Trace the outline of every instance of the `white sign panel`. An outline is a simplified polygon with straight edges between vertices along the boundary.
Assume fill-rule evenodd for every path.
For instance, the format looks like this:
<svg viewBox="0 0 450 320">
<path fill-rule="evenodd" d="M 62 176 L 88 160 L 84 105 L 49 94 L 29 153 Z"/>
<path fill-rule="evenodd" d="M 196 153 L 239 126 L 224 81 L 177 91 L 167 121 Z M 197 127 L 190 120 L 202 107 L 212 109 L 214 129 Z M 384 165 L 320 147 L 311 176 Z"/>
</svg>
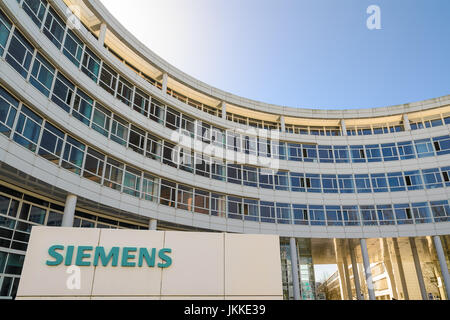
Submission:
<svg viewBox="0 0 450 320">
<path fill-rule="evenodd" d="M 279 240 L 278 236 L 216 233 L 201 233 L 166 231 L 90 229 L 47 227 L 33 227 L 24 264 L 16 299 L 219 299 L 283 299 Z"/>
</svg>

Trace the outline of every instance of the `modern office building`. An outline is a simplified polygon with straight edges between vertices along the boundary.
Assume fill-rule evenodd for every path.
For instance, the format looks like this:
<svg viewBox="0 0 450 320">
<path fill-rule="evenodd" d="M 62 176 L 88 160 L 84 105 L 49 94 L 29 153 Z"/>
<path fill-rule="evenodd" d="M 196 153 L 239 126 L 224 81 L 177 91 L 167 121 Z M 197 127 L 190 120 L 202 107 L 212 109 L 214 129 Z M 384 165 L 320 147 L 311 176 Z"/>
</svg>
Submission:
<svg viewBox="0 0 450 320">
<path fill-rule="evenodd" d="M 449 270 L 450 248 L 450 96 L 390 107 L 354 110 L 317 110 L 271 105 L 239 97 L 209 86 L 173 67 L 142 44 L 117 21 L 98 0 L 1 0 L 0 9 L 0 298 L 10 298 L 15 295 L 31 229 L 33 225 L 275 234 L 280 236 L 283 287 L 285 299 L 314 299 L 325 295 L 316 291 L 315 271 L 323 265 L 335 264 L 337 272 L 324 284 L 329 297 L 340 299 L 448 299 L 450 290 Z"/>
</svg>

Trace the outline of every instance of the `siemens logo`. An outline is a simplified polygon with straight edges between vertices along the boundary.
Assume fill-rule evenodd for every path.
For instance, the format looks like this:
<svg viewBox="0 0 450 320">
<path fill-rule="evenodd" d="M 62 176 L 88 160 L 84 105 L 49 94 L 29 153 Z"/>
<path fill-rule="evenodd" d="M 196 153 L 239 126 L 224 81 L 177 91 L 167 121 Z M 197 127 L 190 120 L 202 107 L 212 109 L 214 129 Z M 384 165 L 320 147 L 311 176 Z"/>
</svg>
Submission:
<svg viewBox="0 0 450 320">
<path fill-rule="evenodd" d="M 147 249 L 148 248 L 127 247 L 113 247 L 107 252 L 103 246 L 98 246 L 94 248 L 93 246 L 74 246 L 54 245 L 48 248 L 48 254 L 52 259 L 46 261 L 46 265 L 51 266 L 57 266 L 63 263 L 67 266 L 72 266 L 75 258 L 75 266 L 98 266 L 100 262 L 102 266 L 106 267 L 111 262 L 111 267 L 116 267 L 120 264 L 121 267 L 142 267 L 144 264 L 148 267 L 155 267 L 155 263 L 159 268 L 167 268 L 172 264 L 172 260 L 169 255 L 173 249 L 166 248 L 160 249 L 157 254 L 157 248 Z M 156 264 L 156 255 L 160 261 Z"/>
</svg>

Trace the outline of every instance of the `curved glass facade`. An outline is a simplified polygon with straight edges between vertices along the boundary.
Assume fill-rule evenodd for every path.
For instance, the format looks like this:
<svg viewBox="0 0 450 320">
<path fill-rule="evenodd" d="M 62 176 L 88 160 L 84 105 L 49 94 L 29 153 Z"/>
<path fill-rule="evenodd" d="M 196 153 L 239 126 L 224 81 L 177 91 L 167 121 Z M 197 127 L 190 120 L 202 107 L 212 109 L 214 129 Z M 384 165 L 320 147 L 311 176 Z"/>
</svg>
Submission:
<svg viewBox="0 0 450 320">
<path fill-rule="evenodd" d="M 448 258 L 450 162 L 450 97 L 444 97 L 405 106 L 363 110 L 357 119 L 352 112 L 284 108 L 257 103 L 208 88 L 198 89 L 195 81 L 174 68 L 168 73 L 164 61 L 149 51 L 135 49 L 139 44 L 97 1 L 66 0 L 5 0 L 0 6 L 0 160 L 2 164 L 0 171 L 0 296 L 11 298 L 16 290 L 31 225 L 61 225 L 65 195 L 75 195 L 79 198 L 72 226 L 79 227 L 148 228 L 157 222 L 158 228 L 276 234 L 280 236 L 283 282 L 286 299 L 320 299 L 326 290 L 325 298 L 360 299 L 358 291 L 367 298 L 425 298 L 424 289 L 416 279 L 402 281 L 397 287 L 388 269 L 397 268 L 401 274 L 402 237 L 409 237 L 411 254 L 433 262 Z M 316 287 L 317 269 L 328 264 L 336 265 L 336 273 Z M 433 297 L 447 298 L 446 273 L 435 268 L 433 276 L 441 279 L 440 289 L 432 292 Z M 435 243 L 439 239 L 444 251 L 414 251 L 413 241 Z M 368 249 L 370 268 L 364 267 L 359 284 L 348 275 L 357 272 L 359 261 Z M 374 284 L 367 283 L 368 269 L 385 274 L 389 285 Z M 380 259 L 382 250 L 392 251 L 396 258 Z M 30 188 L 30 181 L 38 182 L 39 188 Z M 115 212 L 105 216 L 103 206 Z M 295 251 L 297 265 L 291 263 Z M 76 5 L 80 12 L 71 12 Z M 425 277 L 421 270 L 416 276 Z"/>
</svg>

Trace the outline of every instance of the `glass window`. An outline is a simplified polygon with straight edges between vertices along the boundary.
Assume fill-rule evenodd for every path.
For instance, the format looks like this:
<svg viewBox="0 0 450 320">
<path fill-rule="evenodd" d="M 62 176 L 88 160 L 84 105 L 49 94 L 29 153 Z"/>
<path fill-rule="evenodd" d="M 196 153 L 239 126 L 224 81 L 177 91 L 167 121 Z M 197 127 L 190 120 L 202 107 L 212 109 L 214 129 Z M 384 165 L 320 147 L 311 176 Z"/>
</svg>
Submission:
<svg viewBox="0 0 450 320">
<path fill-rule="evenodd" d="M 150 97 L 143 91 L 138 88 L 135 88 L 135 93 L 134 95 L 133 108 L 136 112 L 137 111 L 146 117 L 148 117 L 150 101 Z"/>
<path fill-rule="evenodd" d="M 312 225 L 325 225 L 325 212 L 323 206 L 319 205 L 309 205 L 309 209 L 310 223 Z"/>
<path fill-rule="evenodd" d="M 69 29 L 68 28 L 65 40 L 63 52 L 66 57 L 74 64 L 78 67 L 80 66 L 83 50 L 84 45 L 82 41 Z"/>
<path fill-rule="evenodd" d="M 146 156 L 152 159 L 160 161 L 161 157 L 162 143 L 161 139 L 160 139 L 148 133 L 147 134 L 147 135 Z"/>
<path fill-rule="evenodd" d="M 180 169 L 181 169 L 188 172 L 194 173 L 194 153 L 191 149 L 187 148 L 180 147 L 179 149 L 180 155 L 179 153 L 180 165 Z"/>
<path fill-rule="evenodd" d="M 415 223 L 432 223 L 431 212 L 427 202 L 423 202 L 421 203 L 412 203 L 411 205 Z"/>
<path fill-rule="evenodd" d="M 78 88 L 75 96 L 73 109 L 72 111 L 72 115 L 77 119 L 89 126 L 90 124 L 92 113 L 93 108 L 94 104 L 94 100 Z"/>
<path fill-rule="evenodd" d="M 99 85 L 108 92 L 113 95 L 115 94 L 116 84 L 117 86 L 118 74 L 112 68 L 107 65 L 107 64 L 103 63 L 102 66 L 100 76 L 100 80 Z"/>
<path fill-rule="evenodd" d="M 105 173 L 104 180 L 103 184 L 108 187 L 117 190 L 121 191 L 122 182 L 123 178 L 124 170 L 124 164 L 121 163 L 113 159 L 108 157 L 105 169 Z"/>
<path fill-rule="evenodd" d="M 259 173 L 259 187 L 262 188 L 269 189 L 273 189 L 274 181 L 274 174 L 272 170 L 263 168 L 260 168 L 258 169 Z"/>
<path fill-rule="evenodd" d="M 50 211 L 47 220 L 46 225 L 49 226 L 53 226 L 58 227 L 62 225 L 62 220 L 63 216 L 61 213 L 53 211 Z"/>
<path fill-rule="evenodd" d="M 5 274 L 11 274 L 20 275 L 21 273 L 25 257 L 24 255 L 15 254 L 9 253 L 7 262 L 5 270 Z"/>
<path fill-rule="evenodd" d="M 3 56 L 9 36 L 12 25 L 9 19 L 5 16 L 1 10 L 0 11 L 0 56 Z"/>
<path fill-rule="evenodd" d="M 284 171 L 278 171 L 274 176 L 275 189 L 278 190 L 283 190 L 288 191 L 289 189 L 289 183 L 288 172 Z"/>
<path fill-rule="evenodd" d="M 270 140 L 266 138 L 260 137 L 258 137 L 258 156 L 261 157 L 266 157 L 270 158 L 271 156 L 271 148 Z"/>
<path fill-rule="evenodd" d="M 257 187 L 258 185 L 258 169 L 254 167 L 247 166 L 243 166 L 243 181 L 244 185 L 248 186 Z"/>
<path fill-rule="evenodd" d="M 275 223 L 275 206 L 274 202 L 272 202 L 260 201 L 260 210 L 261 222 L 271 223 Z"/>
<path fill-rule="evenodd" d="M 237 184 L 242 184 L 242 172 L 241 165 L 236 164 L 232 164 L 228 163 L 227 166 L 227 182 L 229 182 Z"/>
<path fill-rule="evenodd" d="M 221 159 L 216 158 L 212 158 L 211 169 L 211 177 L 214 179 L 218 180 L 225 181 L 226 170 L 226 166 L 223 160 Z"/>
<path fill-rule="evenodd" d="M 343 225 L 342 218 L 342 214 L 340 206 L 326 206 L 326 213 L 327 225 L 330 226 L 341 226 Z"/>
<path fill-rule="evenodd" d="M 177 168 L 181 160 L 180 157 L 180 149 L 179 147 L 172 144 L 167 141 L 164 141 L 163 158 L 163 163 L 175 168 Z"/>
<path fill-rule="evenodd" d="M 176 129 L 180 128 L 180 114 L 179 112 L 174 110 L 171 108 L 167 107 L 166 114 L 166 119 L 165 126 L 168 128 L 174 130 L 178 130 Z"/>
<path fill-rule="evenodd" d="M 390 188 L 391 193 L 392 192 L 401 191 L 405 191 L 405 180 L 404 180 L 402 172 L 395 172 L 393 173 L 388 173 L 387 175 Z"/>
<path fill-rule="evenodd" d="M 450 185 L 450 167 L 445 167 L 441 168 L 441 170 L 443 179 L 445 182 L 445 186 L 449 187 Z"/>
<path fill-rule="evenodd" d="M 216 127 L 212 127 L 211 131 L 211 140 L 213 144 L 214 145 L 223 148 L 225 145 L 226 136 L 224 130 L 221 129 Z"/>
<path fill-rule="evenodd" d="M 130 82 L 126 80 L 121 76 L 120 76 L 117 90 L 116 97 L 128 106 L 131 106 L 133 91 L 133 87 Z"/>
<path fill-rule="evenodd" d="M 158 178 L 144 172 L 143 182 L 142 187 L 142 195 L 143 199 L 150 201 L 157 201 L 159 189 Z"/>
<path fill-rule="evenodd" d="M 63 132 L 52 125 L 46 121 L 43 131 L 39 149 L 38 154 L 48 160 L 53 162 L 58 165 L 60 157 L 61 157 L 65 134 Z"/>
<path fill-rule="evenodd" d="M 65 29 L 65 25 L 63 21 L 59 17 L 54 10 L 50 6 L 46 19 L 43 30 L 43 32 L 54 45 L 59 49 L 61 48 L 64 36 Z"/>
<path fill-rule="evenodd" d="M 226 200 L 226 196 L 224 195 L 212 193 L 211 196 L 211 215 L 215 216 L 224 217 L 226 216 L 226 205 L 227 201 Z"/>
<path fill-rule="evenodd" d="M 161 180 L 160 204 L 172 207 L 175 207 L 176 199 L 176 184 L 165 180 Z"/>
<path fill-rule="evenodd" d="M 259 221 L 259 211 L 258 200 L 244 199 L 244 203 L 243 210 L 244 219 L 250 221 Z"/>
<path fill-rule="evenodd" d="M 280 224 L 291 224 L 291 205 L 287 203 L 276 203 L 276 209 L 277 223 Z"/>
<path fill-rule="evenodd" d="M 241 198 L 228 196 L 228 218 L 241 220 L 243 216 L 243 199 Z"/>
<path fill-rule="evenodd" d="M 295 144 L 289 143 L 288 146 L 288 160 L 293 161 L 302 161 L 302 149 L 300 144 Z"/>
<path fill-rule="evenodd" d="M 302 173 L 298 173 L 290 172 L 290 181 L 291 191 L 296 192 L 305 192 L 305 185 L 304 174 Z"/>
<path fill-rule="evenodd" d="M 49 64 L 47 60 L 42 56 L 38 52 L 34 61 L 33 67 L 31 72 L 30 83 L 37 88 L 40 92 L 49 97 L 53 81 L 55 74 L 55 68 Z"/>
<path fill-rule="evenodd" d="M 411 224 L 415 222 L 412 219 L 412 213 L 409 204 L 395 204 L 394 207 L 397 224 L 401 225 L 402 224 Z"/>
<path fill-rule="evenodd" d="M 366 156 L 364 148 L 364 146 L 360 145 L 354 145 L 350 146 L 350 151 L 353 163 L 362 163 L 366 162 Z"/>
<path fill-rule="evenodd" d="M 412 141 L 408 141 L 404 142 L 401 142 L 397 143 L 397 145 L 398 151 L 400 155 L 400 159 L 403 160 L 409 159 L 413 159 L 417 156 L 415 156 L 414 147 Z"/>
<path fill-rule="evenodd" d="M 163 123 L 165 120 L 164 115 L 165 111 L 165 107 L 163 103 L 152 97 L 150 105 L 150 111 L 149 118 L 154 121 L 158 123 Z"/>
<path fill-rule="evenodd" d="M 86 46 L 83 58 L 81 70 L 84 73 L 95 82 L 97 83 L 100 69 L 100 59 L 87 47 Z"/>
<path fill-rule="evenodd" d="M 138 170 L 128 166 L 126 166 L 126 168 L 123 181 L 123 192 L 138 198 L 140 197 L 141 172 Z"/>
<path fill-rule="evenodd" d="M 355 175 L 355 183 L 356 189 L 358 193 L 370 193 L 372 192 L 370 180 L 369 175 L 365 174 L 359 174 Z"/>
<path fill-rule="evenodd" d="M 450 207 L 447 200 L 443 200 L 445 201 L 431 201 L 430 204 L 431 210 L 433 214 L 434 220 L 436 222 L 443 222 L 450 221 Z"/>
<path fill-rule="evenodd" d="M 377 208 L 377 212 L 378 218 L 380 225 L 393 225 L 395 224 L 395 220 L 393 211 L 391 205 L 377 205 L 376 208 Z"/>
<path fill-rule="evenodd" d="M 19 116 L 15 130 L 14 137 L 14 141 L 34 152 L 36 150 L 43 119 L 37 115 L 29 109 L 23 105 Z"/>
<path fill-rule="evenodd" d="M 450 153 L 450 136 L 441 136 L 443 137 L 439 137 L 433 138 L 433 142 L 434 148 L 436 151 L 436 153 L 438 156 Z"/>
<path fill-rule="evenodd" d="M 302 145 L 303 153 L 303 161 L 308 162 L 317 162 L 317 146 L 315 145 Z"/>
<path fill-rule="evenodd" d="M 11 40 L 5 60 L 18 72 L 23 76 L 21 77 L 27 78 L 28 72 L 30 68 L 33 55 L 34 51 L 34 47 L 29 43 L 17 29 L 15 29 Z"/>
<path fill-rule="evenodd" d="M 320 162 L 325 163 L 334 163 L 333 152 L 332 146 L 320 145 L 318 147 L 318 151 Z"/>
<path fill-rule="evenodd" d="M 195 189 L 194 210 L 197 214 L 198 213 L 209 215 L 210 199 L 209 192 L 198 189 Z"/>
<path fill-rule="evenodd" d="M 319 174 L 306 174 L 305 181 L 307 192 L 310 192 L 321 193 L 321 179 Z"/>
<path fill-rule="evenodd" d="M 211 141 L 211 125 L 200 120 L 197 120 L 197 135 L 199 139 L 200 140 L 205 143 L 209 144 Z"/>
<path fill-rule="evenodd" d="M 337 193 L 339 192 L 338 188 L 338 184 L 337 180 L 336 175 L 329 175 L 325 174 L 321 176 L 323 177 L 322 178 L 323 192 L 326 193 Z"/>
<path fill-rule="evenodd" d="M 47 1 L 45 0 L 24 0 L 22 6 L 23 9 L 29 16 L 38 27 L 41 27 L 42 21 L 43 21 L 47 5 Z"/>
<path fill-rule="evenodd" d="M 277 140 L 271 140 L 271 143 L 272 157 L 276 159 L 286 160 L 286 144 L 285 142 L 281 142 Z"/>
<path fill-rule="evenodd" d="M 0 87 L 0 132 L 4 134 L 8 137 L 10 136 L 13 124 L 16 117 L 17 111 L 20 102 L 10 95 L 7 91 Z"/>
<path fill-rule="evenodd" d="M 134 151 L 140 154 L 144 154 L 146 132 L 133 125 L 131 125 L 129 136 L 129 140 L 128 146 Z"/>
<path fill-rule="evenodd" d="M 187 136 L 187 137 L 194 138 L 195 134 L 195 120 L 192 118 L 185 115 L 182 115 L 181 120 L 181 133 Z"/>
<path fill-rule="evenodd" d="M 62 167 L 71 171 L 77 174 L 81 174 L 83 164 L 83 160 L 85 151 L 85 145 L 76 140 L 69 136 L 67 136 L 66 142 L 64 148 L 64 152 L 63 156 Z"/>
<path fill-rule="evenodd" d="M 243 139 L 243 147 L 245 154 L 257 155 L 257 139 L 254 137 L 248 136 L 244 136 Z"/>
<path fill-rule="evenodd" d="M 71 107 L 72 97 L 74 96 L 75 86 L 65 77 L 58 71 L 56 78 L 54 86 L 51 100 L 54 102 L 64 110 L 69 113 Z"/>
<path fill-rule="evenodd" d="M 434 149 L 430 139 L 423 139 L 419 140 L 415 140 L 414 143 L 415 145 L 418 158 L 428 157 L 430 156 L 434 156 Z"/>
<path fill-rule="evenodd" d="M 386 178 L 386 176 L 383 172 L 382 174 L 371 174 L 371 180 L 374 192 L 388 192 L 388 186 Z"/>
<path fill-rule="evenodd" d="M 309 223 L 308 213 L 307 206 L 305 205 L 298 204 L 294 204 L 292 205 L 293 215 L 293 220 L 294 224 L 301 225 L 308 225 Z"/>
<path fill-rule="evenodd" d="M 35 206 L 31 206 L 31 207 L 28 220 L 35 223 L 43 225 L 45 220 L 46 214 L 46 210 L 42 208 Z"/>
<path fill-rule="evenodd" d="M 382 161 L 382 157 L 380 147 L 380 146 L 376 144 L 374 145 L 366 145 L 365 148 L 367 159 L 368 162 L 380 162 Z"/>
<path fill-rule="evenodd" d="M 228 131 L 226 132 L 227 142 L 227 148 L 228 150 L 232 150 L 237 152 L 241 152 L 241 137 L 239 134 L 235 133 L 232 131 Z"/>
<path fill-rule="evenodd" d="M 390 143 L 386 144 L 382 144 L 381 147 L 384 161 L 389 161 L 398 160 L 398 155 L 397 148 L 395 144 L 396 143 Z"/>
<path fill-rule="evenodd" d="M 111 134 L 110 138 L 114 141 L 122 145 L 126 145 L 128 140 L 128 137 L 129 123 L 123 119 L 118 116 L 114 114 L 112 123 L 111 128 Z"/>
<path fill-rule="evenodd" d="M 428 189 L 440 188 L 443 187 L 442 178 L 439 169 L 435 168 L 436 169 L 428 169 L 422 170 L 423 177 L 425 186 Z"/>
<path fill-rule="evenodd" d="M 345 226 L 356 226 L 360 225 L 359 220 L 359 216 L 358 207 L 356 206 L 343 206 L 342 209 L 342 215 L 344 222 Z"/>
<path fill-rule="evenodd" d="M 92 148 L 88 147 L 84 167 L 83 173 L 83 177 L 100 184 L 102 179 L 105 163 L 105 155 L 92 149 Z"/>
<path fill-rule="evenodd" d="M 352 175 L 338 175 L 338 179 L 339 187 L 341 193 L 354 193 L 355 191 L 353 177 Z"/>
<path fill-rule="evenodd" d="M 348 146 L 334 146 L 334 154 L 335 162 L 338 163 L 349 163 L 349 155 Z"/>
<path fill-rule="evenodd" d="M 109 136 L 109 133 L 111 121 L 111 117 L 112 113 L 97 102 L 95 104 L 91 125 L 91 126 L 94 130 L 107 137 Z"/>
<path fill-rule="evenodd" d="M 374 206 L 360 206 L 361 220 L 362 218 L 363 225 L 378 225 L 377 216 L 377 211 L 376 211 Z"/>
<path fill-rule="evenodd" d="M 408 190 L 418 190 L 423 189 L 422 177 L 420 172 L 421 171 L 418 170 L 414 171 L 410 171 L 404 172 L 405 183 L 406 185 Z"/>
</svg>

